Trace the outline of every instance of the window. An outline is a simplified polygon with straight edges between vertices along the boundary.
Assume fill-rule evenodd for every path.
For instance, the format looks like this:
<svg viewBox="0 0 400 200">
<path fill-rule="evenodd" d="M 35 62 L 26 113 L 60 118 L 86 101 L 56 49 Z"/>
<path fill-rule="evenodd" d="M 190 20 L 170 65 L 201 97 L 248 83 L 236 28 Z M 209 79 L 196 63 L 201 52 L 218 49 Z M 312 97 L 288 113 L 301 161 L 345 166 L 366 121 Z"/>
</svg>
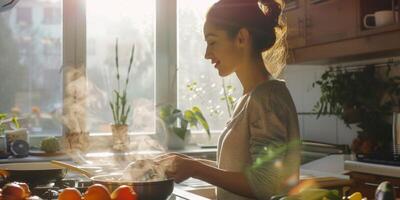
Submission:
<svg viewBox="0 0 400 200">
<path fill-rule="evenodd" d="M 135 45 L 134 61 L 130 77 L 129 87 L 127 92 L 133 109 L 128 122 L 131 132 L 155 132 L 155 87 L 154 83 L 155 77 L 155 53 L 154 49 L 155 15 L 155 0 L 115 0 L 111 2 L 108 0 L 87 0 L 86 11 L 87 46 L 86 61 L 87 74 L 89 87 L 87 102 L 89 107 L 87 115 L 91 133 L 106 132 L 110 132 L 110 123 L 113 121 L 109 102 L 113 89 L 117 88 L 115 62 L 115 43 L 117 38 L 119 41 L 119 60 L 121 79 L 125 80 L 126 72 L 128 68 L 130 53 L 132 45 Z"/>
<path fill-rule="evenodd" d="M 60 23 L 61 22 L 60 17 L 61 17 L 59 8 L 54 7 L 45 7 L 43 11 L 43 24 L 50 25 L 56 25 Z"/>
<path fill-rule="evenodd" d="M 0 13 L 0 23 L 2 28 L 0 32 L 0 85 L 0 94 L 8 94 L 0 96 L 0 112 L 13 112 L 28 119 L 26 125 L 33 135 L 61 134 L 62 130 L 59 119 L 67 93 L 63 93 L 63 87 L 68 88 L 69 80 L 62 78 L 67 76 L 68 70 L 60 66 L 79 65 L 85 66 L 87 92 L 85 117 L 90 133 L 109 133 L 112 117 L 109 102 L 113 90 L 117 85 L 115 81 L 115 40 L 119 39 L 119 58 L 123 79 L 126 74 L 131 46 L 135 45 L 135 57 L 130 79 L 128 93 L 133 109 L 129 123 L 131 132 L 140 133 L 147 132 L 154 133 L 156 121 L 155 105 L 159 105 L 164 102 L 175 103 L 182 109 L 199 105 L 208 120 L 212 130 L 217 131 L 223 128 L 229 116 L 225 100 L 221 100 L 224 96 L 221 78 L 212 66 L 204 57 L 206 47 L 202 31 L 206 11 L 216 0 L 116 0 L 111 3 L 107 0 L 67 1 L 55 0 L 29 0 L 20 2 L 10 12 Z M 235 76 L 225 78 L 225 84 L 237 89 L 232 96 L 238 96 L 240 88 Z M 169 86 L 172 80 L 176 83 L 177 87 Z M 175 24 L 178 28 L 176 33 Z M 172 58 L 177 55 L 178 59 Z M 178 74 L 174 73 L 177 68 Z"/>
<path fill-rule="evenodd" d="M 11 113 L 21 118 L 21 125 L 29 130 L 30 135 L 61 135 L 61 126 L 57 119 L 61 112 L 62 108 L 62 73 L 60 73 L 60 68 L 62 64 L 62 26 L 60 12 L 57 13 L 58 25 L 54 27 L 48 27 L 41 25 L 41 11 L 45 5 L 45 1 L 20 1 L 15 8 L 0 14 L 0 67 L 0 113 Z M 58 11 L 62 9 L 61 0 L 51 0 Z M 31 26 L 21 26 L 23 25 L 33 25 Z"/>
<path fill-rule="evenodd" d="M 24 7 L 23 8 L 20 3 L 18 6 L 21 6 L 21 7 L 17 7 L 17 15 L 16 19 L 17 23 L 18 24 L 22 26 L 28 25 L 32 25 L 32 8 L 30 7 Z"/>
<path fill-rule="evenodd" d="M 194 106 L 199 106 L 209 123 L 211 130 L 222 130 L 226 122 L 229 118 L 229 113 L 226 102 L 223 100 L 224 94 L 222 83 L 222 78 L 219 77 L 218 73 L 211 64 L 211 61 L 204 59 L 206 44 L 203 34 L 203 25 L 205 20 L 205 16 L 208 8 L 218 0 L 178 0 L 178 15 L 178 90 L 178 106 L 185 109 Z M 237 96 L 240 89 L 238 81 L 234 75 L 225 79 L 226 92 L 231 92 L 234 88 L 233 96 Z"/>
</svg>

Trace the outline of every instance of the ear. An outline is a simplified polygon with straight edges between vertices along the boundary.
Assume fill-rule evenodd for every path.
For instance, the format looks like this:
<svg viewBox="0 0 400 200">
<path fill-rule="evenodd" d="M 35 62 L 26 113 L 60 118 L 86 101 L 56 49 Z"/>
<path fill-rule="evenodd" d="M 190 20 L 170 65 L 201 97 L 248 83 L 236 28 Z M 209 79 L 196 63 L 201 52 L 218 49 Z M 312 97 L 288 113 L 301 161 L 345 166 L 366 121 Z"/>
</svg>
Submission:
<svg viewBox="0 0 400 200">
<path fill-rule="evenodd" d="M 251 40 L 249 31 L 245 28 L 241 28 L 238 33 L 236 37 L 236 44 L 240 47 L 244 47 L 250 44 L 250 40 Z"/>
</svg>

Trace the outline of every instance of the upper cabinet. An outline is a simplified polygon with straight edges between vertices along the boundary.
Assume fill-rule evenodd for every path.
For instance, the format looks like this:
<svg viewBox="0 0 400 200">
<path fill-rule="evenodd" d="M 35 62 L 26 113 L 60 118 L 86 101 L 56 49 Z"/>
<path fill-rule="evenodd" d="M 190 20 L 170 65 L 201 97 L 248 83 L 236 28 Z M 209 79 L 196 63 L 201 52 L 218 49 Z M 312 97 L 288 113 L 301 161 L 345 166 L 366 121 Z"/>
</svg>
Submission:
<svg viewBox="0 0 400 200">
<path fill-rule="evenodd" d="M 305 11 L 304 6 L 305 8 L 304 0 L 286 0 L 286 8 L 285 12 L 287 20 L 288 29 L 287 30 L 288 34 L 287 38 L 290 42 L 289 44 L 289 48 L 294 48 L 301 47 L 305 45 Z"/>
<path fill-rule="evenodd" d="M 290 51 L 288 63 L 321 63 L 338 62 L 344 60 L 349 60 L 369 58 L 380 56 L 392 56 L 392 54 L 399 55 L 400 49 L 400 20 L 399 16 L 400 8 L 400 0 L 286 0 L 286 8 L 285 13 L 287 17 L 288 31 L 288 42 Z"/>
<path fill-rule="evenodd" d="M 335 41 L 353 37 L 355 36 L 357 28 L 357 11 L 356 0 L 306 0 L 306 21 L 305 25 L 306 29 L 306 40 L 308 45 L 319 44 L 319 43 Z"/>
</svg>

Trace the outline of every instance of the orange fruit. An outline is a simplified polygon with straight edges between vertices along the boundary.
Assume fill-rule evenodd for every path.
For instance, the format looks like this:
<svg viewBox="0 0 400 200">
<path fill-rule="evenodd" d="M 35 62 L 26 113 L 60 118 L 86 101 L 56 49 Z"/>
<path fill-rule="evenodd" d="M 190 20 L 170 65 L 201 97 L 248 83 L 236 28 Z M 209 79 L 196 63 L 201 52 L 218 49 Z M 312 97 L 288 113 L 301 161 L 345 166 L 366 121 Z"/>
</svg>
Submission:
<svg viewBox="0 0 400 200">
<path fill-rule="evenodd" d="M 22 182 L 14 182 L 23 188 L 24 192 L 24 197 L 27 198 L 31 195 L 31 192 L 28 185 L 26 183 Z"/>
<path fill-rule="evenodd" d="M 133 186 L 121 185 L 112 192 L 111 197 L 112 200 L 137 200 L 137 196 L 135 192 L 132 187 Z"/>
<path fill-rule="evenodd" d="M 83 199 L 86 200 L 111 200 L 110 194 L 108 190 L 104 185 L 100 184 L 94 184 L 89 187 L 83 195 Z"/>
<path fill-rule="evenodd" d="M 3 198 L 9 200 L 21 200 L 25 198 L 25 193 L 23 188 L 19 185 L 15 183 L 9 183 L 5 185 L 2 190 L 3 190 L 2 193 Z"/>
<path fill-rule="evenodd" d="M 58 200 L 81 200 L 81 195 L 80 191 L 75 188 L 65 188 L 59 195 Z"/>
</svg>

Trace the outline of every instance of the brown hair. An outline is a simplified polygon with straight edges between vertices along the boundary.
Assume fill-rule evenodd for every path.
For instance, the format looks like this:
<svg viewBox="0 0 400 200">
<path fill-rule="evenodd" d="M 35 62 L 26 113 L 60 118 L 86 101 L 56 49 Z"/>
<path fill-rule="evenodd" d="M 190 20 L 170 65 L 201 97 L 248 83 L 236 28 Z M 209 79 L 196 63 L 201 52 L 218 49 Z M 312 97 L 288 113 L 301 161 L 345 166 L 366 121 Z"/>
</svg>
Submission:
<svg viewBox="0 0 400 200">
<path fill-rule="evenodd" d="M 252 44 L 254 52 L 258 54 L 261 54 L 267 66 L 266 67 L 270 74 L 276 77 L 280 74 L 284 67 L 286 62 L 287 49 L 286 38 L 287 27 L 282 15 L 282 10 L 284 5 L 283 0 L 220 0 L 211 7 L 207 14 L 207 21 L 220 28 L 226 31 L 231 38 L 235 37 L 241 28 L 246 28 L 249 32 L 252 38 Z"/>
</svg>

